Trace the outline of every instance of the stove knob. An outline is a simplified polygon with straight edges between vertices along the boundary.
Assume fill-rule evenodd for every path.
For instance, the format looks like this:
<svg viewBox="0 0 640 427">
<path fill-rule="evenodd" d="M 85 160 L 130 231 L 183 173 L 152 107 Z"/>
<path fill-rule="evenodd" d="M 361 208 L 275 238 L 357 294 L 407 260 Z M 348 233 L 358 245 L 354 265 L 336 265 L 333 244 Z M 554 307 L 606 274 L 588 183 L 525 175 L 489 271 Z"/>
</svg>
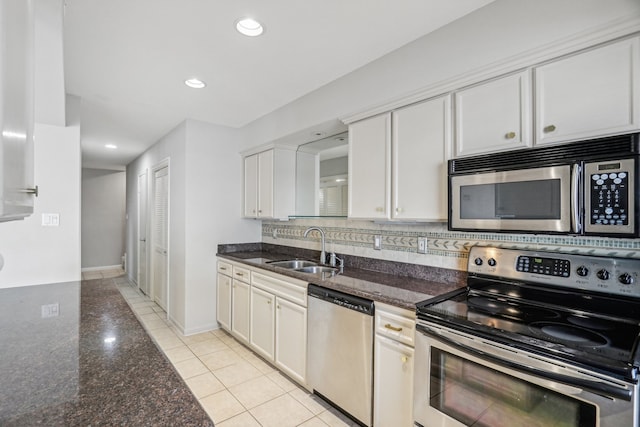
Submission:
<svg viewBox="0 0 640 427">
<path fill-rule="evenodd" d="M 496 266 L 497 263 L 495 259 L 491 258 L 488 261 L 489 266 L 493 267 Z"/>
<path fill-rule="evenodd" d="M 633 284 L 634 280 L 633 276 L 627 273 L 624 273 L 618 277 L 619 282 L 623 284 L 624 285 L 629 285 Z"/>
<path fill-rule="evenodd" d="M 610 273 L 605 269 L 601 269 L 596 273 L 597 277 L 601 280 L 608 280 L 610 277 Z"/>
<path fill-rule="evenodd" d="M 475 258 L 474 262 L 477 266 L 481 266 L 483 264 L 483 260 L 479 257 Z"/>
<path fill-rule="evenodd" d="M 577 268 L 576 272 L 579 276 L 584 277 L 588 275 L 589 273 L 589 269 L 585 266 L 584 265 Z"/>
</svg>

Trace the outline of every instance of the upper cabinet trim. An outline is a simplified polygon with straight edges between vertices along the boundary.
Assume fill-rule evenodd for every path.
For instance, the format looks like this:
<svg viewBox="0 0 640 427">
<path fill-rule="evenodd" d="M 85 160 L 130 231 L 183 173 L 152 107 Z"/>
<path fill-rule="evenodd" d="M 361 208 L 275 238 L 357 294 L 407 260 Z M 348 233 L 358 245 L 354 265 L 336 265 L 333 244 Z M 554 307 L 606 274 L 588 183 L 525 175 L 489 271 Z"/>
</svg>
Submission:
<svg viewBox="0 0 640 427">
<path fill-rule="evenodd" d="M 531 67 L 538 66 L 544 63 L 578 51 L 596 47 L 600 45 L 640 35 L 640 17 L 632 17 L 618 20 L 577 34 L 539 47 L 471 71 L 455 77 L 441 81 L 405 94 L 378 105 L 372 106 L 365 110 L 341 117 L 340 120 L 347 125 L 363 119 L 377 115 L 415 103 L 437 97 L 453 91 L 504 75 L 509 74 Z"/>
</svg>

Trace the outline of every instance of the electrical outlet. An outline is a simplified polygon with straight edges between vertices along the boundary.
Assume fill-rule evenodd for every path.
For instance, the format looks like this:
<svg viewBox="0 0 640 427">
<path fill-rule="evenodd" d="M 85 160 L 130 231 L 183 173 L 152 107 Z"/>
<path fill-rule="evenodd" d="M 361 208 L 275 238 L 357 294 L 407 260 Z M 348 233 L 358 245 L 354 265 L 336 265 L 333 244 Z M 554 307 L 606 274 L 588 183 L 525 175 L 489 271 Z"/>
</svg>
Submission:
<svg viewBox="0 0 640 427">
<path fill-rule="evenodd" d="M 374 235 L 374 241 L 373 246 L 374 250 L 381 250 L 381 246 L 382 236 L 380 235 Z"/>
<path fill-rule="evenodd" d="M 426 254 L 427 252 L 427 238 L 425 237 L 418 237 L 417 252 L 421 254 Z"/>
</svg>

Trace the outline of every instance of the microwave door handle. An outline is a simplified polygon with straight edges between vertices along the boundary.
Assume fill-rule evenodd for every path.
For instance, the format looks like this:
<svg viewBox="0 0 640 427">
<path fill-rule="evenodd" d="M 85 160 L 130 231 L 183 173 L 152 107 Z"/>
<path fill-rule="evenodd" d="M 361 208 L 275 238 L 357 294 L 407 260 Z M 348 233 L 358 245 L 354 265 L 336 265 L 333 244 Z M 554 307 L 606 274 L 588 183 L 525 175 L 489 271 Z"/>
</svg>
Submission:
<svg viewBox="0 0 640 427">
<path fill-rule="evenodd" d="M 573 233 L 582 233 L 582 225 L 580 219 L 580 185 L 581 165 L 576 163 L 572 167 L 570 189 L 571 199 L 570 203 L 571 217 L 571 229 Z"/>
<path fill-rule="evenodd" d="M 425 325 L 419 325 L 418 329 L 432 337 L 442 342 L 481 359 L 498 365 L 552 381 L 557 382 L 585 390 L 609 398 L 615 398 L 627 401 L 632 401 L 632 391 L 609 384 L 574 377 L 544 370 L 531 366 L 526 366 L 492 355 L 459 342 L 449 337 L 443 337 L 437 332 Z"/>
</svg>

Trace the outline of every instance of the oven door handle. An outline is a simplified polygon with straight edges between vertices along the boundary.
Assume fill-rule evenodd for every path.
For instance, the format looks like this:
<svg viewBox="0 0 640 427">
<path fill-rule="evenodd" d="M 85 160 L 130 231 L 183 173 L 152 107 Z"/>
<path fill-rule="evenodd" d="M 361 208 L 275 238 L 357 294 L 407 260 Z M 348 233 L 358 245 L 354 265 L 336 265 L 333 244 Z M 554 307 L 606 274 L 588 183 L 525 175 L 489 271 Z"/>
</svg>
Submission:
<svg viewBox="0 0 640 427">
<path fill-rule="evenodd" d="M 608 398 L 615 398 L 627 401 L 632 401 L 632 390 L 623 389 L 612 385 L 582 379 L 545 371 L 534 367 L 526 366 L 510 361 L 501 358 L 473 348 L 447 337 L 442 337 L 439 333 L 424 325 L 418 325 L 418 329 L 446 344 L 451 345 L 462 351 L 469 353 L 481 359 L 512 369 L 522 371 L 531 375 L 583 389 Z"/>
</svg>

